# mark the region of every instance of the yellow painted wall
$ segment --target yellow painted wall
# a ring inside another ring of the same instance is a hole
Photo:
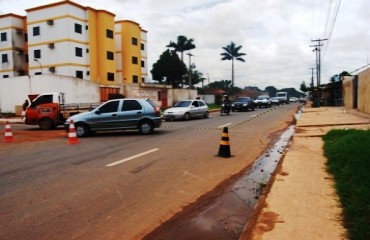
[[[122,82],[128,84],[133,82],[133,75],[138,76],[138,83],[142,83],[142,79],[141,62],[142,58],[141,53],[141,30],[140,25],[136,23],[131,21],[120,21],[119,24],[121,24],[121,35],[122,43],[121,41],[122,57],[122,75],[123,79]],[[134,56],[138,58],[138,64],[132,64],[132,57]],[[132,38],[137,38],[137,45],[132,45]]]
[[[117,80],[115,60],[107,60],[107,51],[113,52],[115,56],[114,26],[114,15],[106,11],[89,9],[88,12],[89,16],[88,20],[89,34],[89,44],[90,66],[90,70],[91,80],[102,85],[117,85]],[[108,81],[107,73],[109,72],[114,73],[115,75],[114,81]],[[106,29],[113,30],[113,38],[108,38],[106,34]]]
[[[92,82],[98,83],[100,82],[100,78],[98,68],[98,42],[96,37],[97,35],[97,18],[96,13],[97,12],[92,9],[88,9],[87,11],[88,15],[89,41],[88,50],[89,48],[90,62],[90,78]]]

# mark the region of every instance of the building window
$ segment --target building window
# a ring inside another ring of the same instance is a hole
[[[114,81],[114,76],[115,78],[114,73],[108,72],[107,75],[107,80],[110,81]]]
[[[138,83],[138,76],[137,75],[133,75],[133,83]]]
[[[110,51],[107,51],[107,59],[110,60],[114,60],[114,53]]]
[[[145,66],[145,61],[141,61],[141,67],[144,68]]]
[[[81,71],[77,70],[76,73],[76,78],[80,78],[83,79],[83,71]]]
[[[136,57],[132,57],[132,64],[138,64],[138,58]]]
[[[39,36],[40,34],[40,28],[38,25],[37,27],[33,27],[33,36]]]
[[[75,23],[74,28],[76,33],[78,33],[82,34],[82,25]]]
[[[138,41],[137,38],[132,37],[132,45],[138,45]]]
[[[3,75],[3,78],[9,78],[9,75]]]
[[[109,38],[113,39],[114,35],[113,37],[113,31],[109,29],[106,29],[106,34],[107,38]]]
[[[141,44],[141,50],[145,50],[145,45],[143,44]]]
[[[83,56],[82,53],[82,48],[76,47],[75,50],[75,55],[78,57],[82,57]]]
[[[7,34],[8,33],[5,32],[1,33],[1,41],[4,42],[2,41],[7,41]]]
[[[40,72],[36,72],[35,75],[42,75],[42,73]]]
[[[2,54],[2,63],[4,63],[8,62],[8,55],[6,54]]]
[[[41,50],[39,49],[35,50],[34,51],[34,58],[39,59],[41,58]]]

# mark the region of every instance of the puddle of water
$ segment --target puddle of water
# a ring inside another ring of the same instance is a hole
[[[254,163],[237,181],[225,189],[225,193],[217,197],[214,201],[204,208],[189,215],[176,219],[161,227],[145,237],[144,239],[162,239],[169,240],[173,239],[180,240],[207,239],[239,239],[244,227],[251,216],[265,185],[267,184],[274,172],[294,132],[294,126],[290,126],[280,137],[278,141],[259,158]],[[300,112],[294,117],[299,118]]]

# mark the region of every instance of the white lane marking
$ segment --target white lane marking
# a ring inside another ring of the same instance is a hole
[[[230,125],[233,123],[229,123],[219,126],[218,127],[218,128],[222,128]]]
[[[130,157],[114,162],[106,165],[108,167],[110,167],[123,163],[134,159],[148,154],[156,151],[160,149],[156,148],[154,149],[152,149],[147,151]]]

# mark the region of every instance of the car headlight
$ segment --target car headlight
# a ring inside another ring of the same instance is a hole
[[[243,106],[247,106],[247,103],[244,103]]]

